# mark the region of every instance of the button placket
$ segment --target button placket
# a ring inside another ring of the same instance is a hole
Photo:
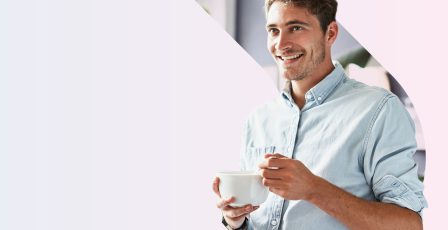
[[[275,230],[276,228],[277,223],[277,219],[275,213],[275,209],[271,216],[271,220],[270,218],[269,224],[271,225],[271,229]]]
[[[293,121],[291,125],[289,138],[287,150],[288,152],[288,156],[292,158],[293,156],[293,152],[295,144],[296,137],[298,130],[299,127],[298,126],[301,116],[300,110],[299,112],[298,110],[298,114],[293,120]]]
[[[284,154],[288,156],[292,158],[295,142],[296,137],[298,130],[298,126],[300,119],[301,115],[301,111],[295,106],[294,105],[294,109],[296,112],[296,116],[292,119],[287,143],[288,143],[287,149],[287,153]],[[279,197],[276,197],[273,205],[272,212],[270,216],[270,221],[269,219],[267,224],[271,226],[267,229],[277,230],[279,228],[283,206],[283,202],[284,202],[283,198]]]
[[[276,230],[279,228],[280,220],[280,216],[281,210],[283,206],[283,202],[284,202],[283,198],[277,196],[273,199],[275,199],[272,211],[271,217],[268,223],[270,226],[270,228],[268,229]]]
[[[269,227],[268,229],[276,230],[276,229],[275,225],[272,225],[272,223],[275,219],[276,221],[276,208],[278,205],[278,197],[275,196],[273,201],[271,211],[269,221],[268,219],[267,224]]]

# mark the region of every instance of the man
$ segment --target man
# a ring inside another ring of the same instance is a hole
[[[338,34],[338,28],[335,18],[337,4],[336,0],[266,0],[265,7],[267,18],[268,47],[279,68],[280,74],[287,79],[286,87],[279,98],[262,106],[252,113],[248,120],[244,138],[244,150],[242,156],[242,170],[260,170],[264,184],[271,192],[266,202],[258,207],[246,206],[239,208],[229,206],[233,199],[221,199],[217,205],[223,212],[223,223],[232,229],[422,229],[421,211],[427,204],[422,192],[423,187],[417,176],[417,167],[413,159],[416,148],[414,124],[396,96],[385,90],[367,86],[346,77],[342,68],[338,63],[332,64],[330,49]],[[219,195],[219,178],[213,182],[213,190]]]

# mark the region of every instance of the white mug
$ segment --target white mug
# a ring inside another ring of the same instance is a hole
[[[221,197],[226,199],[230,197],[234,197],[235,201],[230,205],[236,207],[241,207],[245,205],[250,204],[254,206],[258,206],[264,202],[267,198],[269,192],[267,188],[262,183],[262,178],[257,171],[228,171],[226,172],[218,172],[216,176],[220,178],[219,189]]]

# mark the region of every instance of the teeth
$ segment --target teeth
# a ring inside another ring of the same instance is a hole
[[[289,60],[297,58],[301,56],[303,54],[296,54],[298,55],[290,56],[282,56],[280,57],[284,60]]]

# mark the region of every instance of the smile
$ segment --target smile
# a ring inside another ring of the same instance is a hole
[[[303,56],[303,53],[298,54],[289,56],[277,56],[278,60],[279,59],[286,64],[288,64],[296,61]]]

